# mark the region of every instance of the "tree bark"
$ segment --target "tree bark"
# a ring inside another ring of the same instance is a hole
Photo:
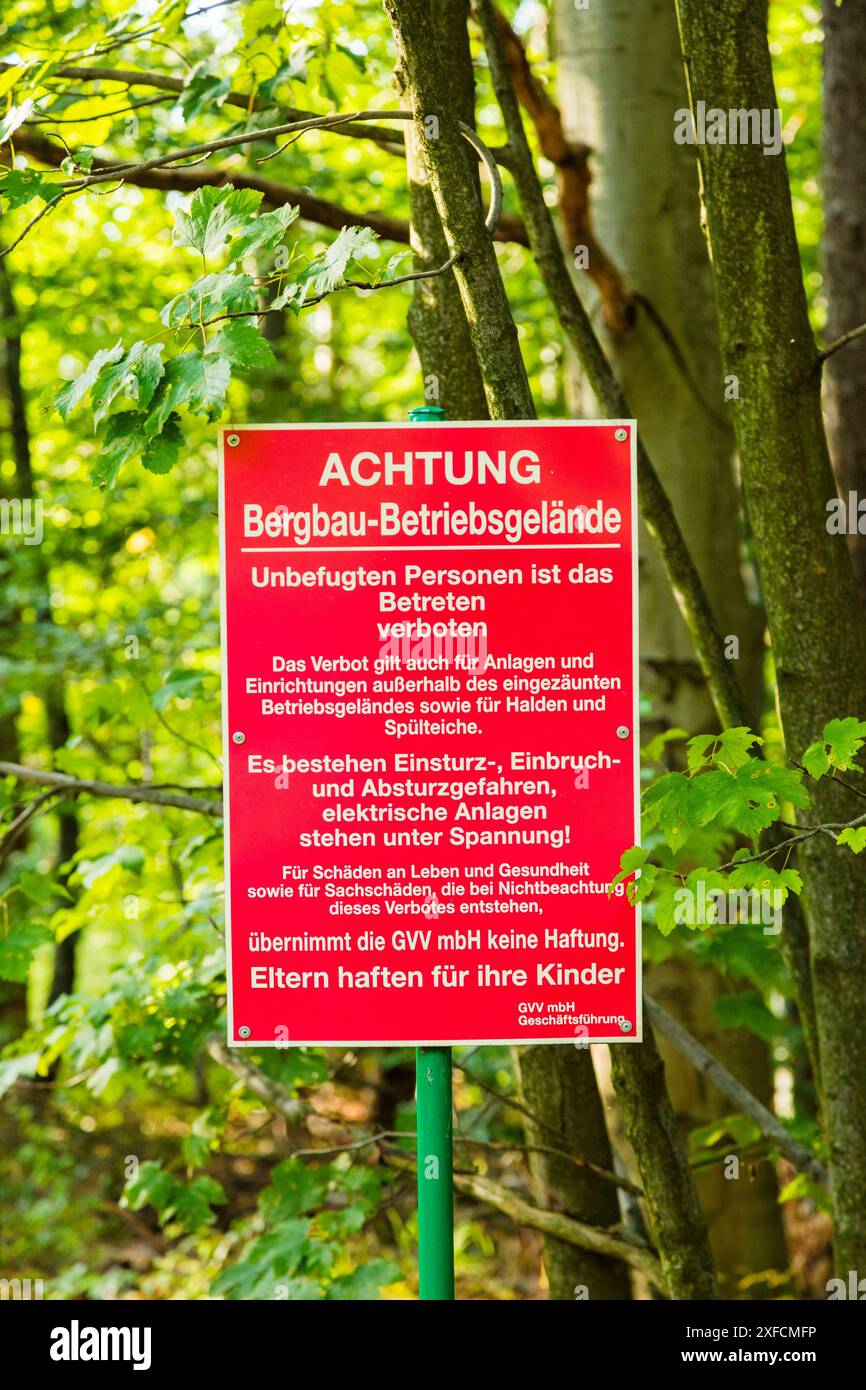
[[[525,1123],[527,1141],[530,1146],[553,1146],[579,1154],[604,1169],[612,1169],[611,1148],[589,1047],[548,1046],[514,1048],[521,1099],[536,1118]],[[619,1223],[620,1216],[616,1190],[592,1172],[554,1154],[532,1154],[530,1160],[538,1205],[564,1211],[570,1216],[591,1225],[611,1227]],[[544,1261],[551,1300],[573,1300],[579,1296],[600,1299],[628,1300],[630,1296],[629,1272],[623,1263],[586,1251],[548,1235],[544,1244]]]
[[[650,1021],[644,1014],[644,1043],[637,1045],[610,1046],[612,1077],[623,1112],[626,1132],[636,1155],[653,1233],[672,1300],[707,1300],[717,1298],[713,1261],[704,1218],[681,1142],[665,1082],[665,1067],[657,1050]]]
[[[5,259],[0,264],[0,306],[6,326],[4,332],[5,379],[9,404],[9,425],[15,463],[16,491],[21,499],[34,497],[31,445],[22,372],[22,344],[14,290]],[[78,932],[69,935],[55,947],[54,968],[48,1003],[52,1003],[62,993],[71,993],[74,986]],[[62,685],[50,683],[44,693],[48,727],[48,739],[52,752],[66,742],[69,732]],[[73,804],[65,803],[58,810],[58,865],[67,862],[77,850],[78,836],[77,814]],[[38,622],[53,630],[53,620],[48,596],[50,587],[47,562],[39,551],[33,561],[39,595]],[[5,761],[10,750],[16,755],[10,760],[17,761],[17,740],[14,736],[14,713],[2,722],[12,725],[0,739],[0,750]],[[60,879],[65,887],[67,874]]]
[[[0,261],[0,303],[4,397],[7,405],[5,424],[15,462],[14,495],[22,500],[32,496],[29,441],[20,376],[21,342],[16,309],[6,261]],[[24,1032],[27,1024],[27,984],[3,980],[0,984],[0,1046]],[[0,758],[16,762],[20,756],[17,721],[18,701],[10,692],[0,701]],[[20,616],[17,607],[3,608],[2,621],[9,634],[9,644],[4,639],[3,646],[7,650]],[[10,908],[12,920],[22,910],[13,898]],[[19,840],[18,849],[24,848],[27,840]],[[20,808],[12,806],[12,819]]]
[[[630,416],[628,405],[574,288],[550,214],[543,197],[524,130],[510,74],[502,34],[491,0],[473,0],[473,9],[481,27],[491,67],[493,84],[504,118],[510,149],[510,164],[538,266],[568,340],[578,354],[601,409],[615,418]],[[721,720],[742,721],[743,702],[737,679],[725,666],[719,633],[705,593],[663,487],[640,437],[638,441],[638,481],[641,509],[646,524],[662,550],[669,579],[677,592]],[[641,1046],[620,1048],[619,1064],[624,1081],[630,1076],[632,1088],[640,1086],[642,1070],[649,1064]],[[678,1136],[669,1138],[671,1168],[690,1189],[690,1201],[700,1216],[700,1207]],[[705,1227],[697,1260],[704,1263],[704,1282],[715,1284]],[[671,1208],[676,1207],[680,1192],[669,1193]],[[661,1088],[670,1111],[662,1073]],[[668,1232],[663,1221],[659,1230]],[[646,1045],[654,1053],[654,1044]]]
[[[394,34],[404,95],[415,116],[415,134],[444,232],[449,255],[458,257],[454,270],[492,419],[534,419],[536,414],[514,324],[491,240],[484,226],[484,216],[467,147],[459,128],[459,117],[453,107],[432,24],[432,10],[429,0],[384,0]]]
[[[686,105],[687,99],[675,12],[665,0],[630,0],[577,12],[570,0],[556,0],[555,39],[559,102],[569,145],[585,142],[592,150],[592,219],[597,235],[635,297],[637,312],[629,333],[601,332],[602,342],[638,421],[724,634],[737,640],[734,664],[740,674],[753,727],[758,723],[763,659],[763,612],[747,593],[741,563],[742,540],[731,405],[724,400],[718,326],[707,247],[701,231],[697,171],[689,150],[671,139],[671,112]],[[654,703],[641,728],[649,734],[674,725],[694,734],[718,728],[712,702],[656,546],[642,531],[639,556],[641,689]],[[774,1170],[763,1164],[753,1182],[727,1182],[720,1164],[695,1175],[720,1276],[785,1267],[786,1258]],[[718,1030],[714,1002],[727,988],[717,972],[679,954],[646,970],[646,986],[767,1105],[771,1105],[772,1079],[767,1044],[746,1029]],[[701,1080],[665,1038],[658,1039],[672,1102],[684,1130],[730,1112],[728,1101]],[[566,392],[588,415],[594,412],[577,362]],[[577,286],[591,313],[598,308],[598,295],[587,275],[577,271]],[[573,250],[575,233],[562,215],[567,250]]]
[[[455,76],[455,64],[442,57],[440,19],[435,25],[429,0],[385,0],[397,40],[402,92],[416,114],[414,137],[419,160],[428,177],[448,254],[464,252],[453,273],[460,292],[462,322],[468,324],[471,359],[477,362],[490,415],[494,418],[535,418],[535,411],[494,251],[484,227],[477,188],[458,127],[454,99],[447,88]],[[554,1095],[555,1128],[561,1129],[561,1098],[565,1090],[582,1097],[583,1124],[579,1115],[570,1116],[565,1126],[576,1149],[609,1168],[612,1160],[598,1091],[586,1070],[590,1060],[573,1049],[542,1048],[531,1060],[526,1053],[518,1067],[540,1104]],[[586,1285],[595,1297],[628,1297],[628,1274],[605,1259],[549,1238],[544,1247],[552,1298],[573,1298],[575,1286]],[[536,1179],[545,1183],[547,1199],[602,1225],[618,1210],[610,1190],[592,1174],[580,1173],[574,1164],[535,1165]],[[438,126],[423,122],[430,114],[437,118]]]
[[[866,321],[866,98],[866,8],[862,5],[823,0],[824,58],[823,147],[824,229],[824,268],[827,303],[826,339],[829,343]],[[849,489],[866,498],[866,336],[851,343],[828,360],[824,374],[828,441],[840,495],[847,500]],[[866,604],[866,536],[858,534],[848,538],[861,601]]]
[[[725,372],[738,375],[740,394],[734,416],[746,497],[766,602],[787,753],[796,760],[832,717],[862,713],[866,705],[866,633],[844,538],[828,534],[826,503],[836,493],[821,418],[817,354],[808,321],[784,155],[767,155],[758,143],[697,146],[715,281]],[[862,929],[866,865],[836,849],[824,835],[805,843],[802,855],[823,1105],[829,1146],[836,1258],[841,1271],[866,1266],[866,1044],[862,1002],[866,995],[866,934]],[[700,0],[676,0],[693,112],[698,100],[726,112],[745,107],[774,112],[777,106],[763,4],[721,0],[709,8]],[[822,821],[844,821],[854,815],[849,794],[826,779],[816,784],[813,815]]]
[[[421,363],[425,403],[442,406],[448,420],[488,419],[484,387],[454,272],[417,282],[407,322]],[[443,75],[454,111],[465,124],[474,126],[474,83],[467,24],[468,0],[440,0],[430,17]],[[406,131],[407,172],[409,180],[411,216],[411,243],[415,256],[415,269],[427,270],[443,264],[450,255],[413,124]]]

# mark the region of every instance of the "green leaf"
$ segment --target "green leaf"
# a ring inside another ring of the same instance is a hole
[[[91,390],[91,397],[94,407],[94,426],[98,425],[107,414],[114,400],[121,394],[138,402],[141,408],[147,408],[165,369],[162,360],[163,343],[149,344],[140,339],[118,360],[107,363],[101,368]]]
[[[229,184],[219,188],[208,186],[197,190],[192,199],[189,213],[180,211],[176,214],[174,234],[175,245],[191,247],[205,256],[221,250],[230,234],[243,229],[252,217],[263,196],[261,192],[248,189],[237,190]]]
[[[163,686],[152,695],[151,702],[153,708],[160,712],[175,698],[189,699],[199,697],[204,693],[206,673],[195,669],[183,668],[172,671],[167,678]]]
[[[808,747],[803,755],[803,764],[810,776],[817,780],[828,772],[830,768],[830,760],[823,743],[819,741],[812,744]]]
[[[682,900],[676,895],[681,891],[682,885],[672,880],[666,882],[656,895],[653,901],[655,925],[662,936],[668,936],[678,924],[677,913]]]
[[[155,474],[167,474],[175,465],[180,455],[180,451],[184,441],[182,433],[177,422],[178,416],[171,414],[161,432],[149,440],[141,456],[141,462],[145,469]]]
[[[717,735],[698,735],[689,740],[687,752],[687,765],[690,771],[695,771],[709,761],[708,751],[715,743]]]
[[[831,765],[841,771],[858,771],[855,760],[866,739],[866,722],[852,717],[841,719],[835,719],[826,724],[823,731],[824,742]]]
[[[47,203],[60,191],[58,183],[50,180],[43,172],[31,168],[6,170],[0,177],[0,195],[6,200],[6,211],[20,207],[37,198]]]
[[[134,1211],[140,1210],[147,1205],[153,1205],[158,1213],[164,1209],[170,1199],[174,1180],[155,1160],[147,1160],[141,1164],[136,1177],[127,1182],[120,1204]]]
[[[809,805],[809,799],[803,787],[801,774],[795,770],[781,767],[755,759],[749,759],[732,774],[722,769],[706,771],[695,777],[691,783],[692,793],[689,811],[696,825],[703,826],[715,821],[737,830],[753,839],[764,829],[781,817],[783,800],[801,808]]]
[[[641,750],[641,755],[644,760],[650,762],[660,762],[665,746],[670,742],[689,737],[686,730],[679,728],[670,728],[663,731],[643,746]]]
[[[205,63],[199,63],[193,68],[186,81],[184,89],[179,99],[180,110],[185,120],[188,122],[206,110],[219,109],[231,89],[231,79],[207,71]]]
[[[299,208],[287,204],[272,211],[258,215],[235,237],[230,247],[230,262],[234,263],[253,250],[271,249],[281,241],[287,228],[299,217]]]
[[[641,869],[646,862],[649,851],[639,846],[634,846],[624,852],[620,859],[620,871],[613,879],[608,890],[608,897],[613,892],[614,888],[632,874]]]
[[[175,1181],[170,1201],[161,1214],[162,1223],[172,1220],[179,1222],[186,1231],[197,1231],[213,1223],[215,1216],[212,1206],[226,1204],[227,1197],[220,1183],[210,1175],[202,1173],[196,1176],[187,1183]]]
[[[145,433],[152,435],[160,433],[173,410],[184,404],[195,413],[201,413],[223,405],[231,377],[230,365],[223,357],[192,351],[171,359],[167,365],[165,375],[150,412],[144,423]]]
[[[852,717],[830,720],[824,727],[822,740],[818,740],[809,746],[803,756],[803,764],[810,776],[816,779],[827,774],[831,768],[841,771],[852,771],[858,773],[862,770],[857,764],[856,759],[866,739],[866,722]]]
[[[369,228],[355,226],[344,228],[323,254],[316,257],[299,275],[299,281],[315,296],[327,294],[343,283],[349,267],[374,246],[379,236]]]
[[[72,411],[94,385],[102,370],[106,365],[120,361],[125,352],[119,339],[112,348],[102,349],[96,353],[79,376],[59,389],[55,395],[54,404],[63,419],[67,420]]]
[[[143,851],[138,845],[122,845],[112,852],[103,855],[94,860],[82,860],[77,867],[76,875],[87,889],[92,888],[95,883],[112,869],[119,868],[140,877],[145,865],[145,856]]]
[[[797,1173],[780,1191],[778,1199],[779,1205],[795,1199],[806,1199],[819,1211],[824,1212],[829,1216],[831,1212],[830,1196],[824,1187],[804,1173]]]
[[[693,1130],[689,1136],[689,1150],[695,1154],[701,1150],[714,1148],[722,1141],[733,1141],[734,1146],[743,1147],[761,1140],[762,1135],[759,1125],[750,1117],[740,1113],[735,1113],[712,1121]]]
[[[750,749],[755,745],[762,745],[764,740],[746,727],[739,726],[723,730],[719,737],[720,748],[715,755],[715,762],[738,768],[751,761]]]
[[[234,312],[255,313],[259,307],[258,297],[253,289],[253,280],[249,275],[221,272],[200,277],[186,290],[176,296],[161,309],[160,318],[167,326],[176,327],[183,324],[196,325],[207,322],[223,314]]]
[[[58,895],[69,899],[70,895],[63,885],[46,875],[34,872],[30,870],[23,870],[18,881],[18,886],[24,895],[31,901],[43,905],[52,902]]]
[[[350,1273],[334,1279],[328,1287],[327,1296],[329,1300],[350,1300],[373,1301],[378,1299],[381,1287],[398,1281],[402,1276],[399,1268],[394,1261],[387,1259],[374,1259]]]
[[[74,175],[85,173],[89,173],[92,169],[94,158],[94,152],[90,146],[81,146],[61,162],[61,170],[67,174]]]
[[[720,1026],[725,1030],[745,1028],[768,1043],[774,1043],[784,1027],[767,1007],[758,992],[753,990],[746,990],[730,995],[721,995],[716,999],[715,1010]]]
[[[836,843],[840,845],[844,844],[849,846],[853,853],[858,854],[866,847],[866,826],[859,827],[847,827],[839,835]]]
[[[647,864],[641,869],[639,878],[627,886],[627,891],[630,904],[634,906],[648,898],[653,891],[659,871],[655,865]]]
[[[281,287],[269,306],[270,310],[277,310],[290,306],[296,314],[300,311],[307,293],[306,286],[293,280],[286,279],[282,283]]]
[[[658,824],[669,847],[677,851],[684,844],[690,820],[690,805],[695,783],[677,770],[666,774],[654,781],[643,795],[643,810],[645,829],[651,829]]]
[[[0,932],[0,978],[10,981],[26,982],[35,951],[45,943],[53,939],[51,932],[41,924],[26,922],[17,922],[4,933]]]
[[[102,488],[112,486],[121,467],[131,458],[140,452],[143,442],[142,417],[134,412],[121,412],[110,419],[102,444],[100,454],[90,468],[90,480]]]
[[[745,726],[737,726],[712,735],[699,735],[689,740],[687,758],[687,765],[691,772],[697,771],[707,763],[718,765],[728,770],[738,768],[750,760],[749,749],[756,744],[761,745],[764,741]]]
[[[273,1169],[271,1186],[263,1192],[261,1200],[263,1211],[269,1220],[291,1218],[305,1215],[321,1205],[327,1192],[329,1181],[329,1170],[325,1167],[308,1167],[298,1160],[290,1158],[284,1160]]]
[[[274,364],[276,360],[270,345],[261,332],[249,322],[231,321],[210,342],[207,349],[208,355],[213,354],[222,356],[231,366],[246,370],[270,366]]]
[[[234,1298],[274,1297],[275,1285],[295,1273],[311,1246],[310,1235],[311,1222],[307,1219],[297,1218],[283,1221],[266,1234],[252,1241],[239,1262],[220,1272],[212,1286],[212,1292]],[[317,1285],[313,1287],[318,1291],[312,1297],[322,1297]]]
[[[766,863],[760,862],[753,862],[741,866],[731,872],[727,881],[734,890],[744,889],[761,894],[770,899],[773,906],[781,906],[787,899],[790,890],[799,895],[802,891],[803,883],[799,873],[792,869],[776,870]]]

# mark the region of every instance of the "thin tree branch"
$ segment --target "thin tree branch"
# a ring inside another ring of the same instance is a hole
[[[660,1264],[651,1249],[613,1230],[588,1224],[562,1212],[539,1208],[506,1188],[479,1174],[454,1172],[454,1188],[507,1216],[521,1227],[538,1230],[545,1235],[603,1256],[621,1260],[644,1275],[662,1294],[667,1292]],[[401,1171],[415,1171],[412,1161],[388,1154],[385,1158],[386,1164]]]
[[[866,335],[866,324],[862,324],[840,336],[819,352],[817,360],[820,365],[836,352],[850,343]]]
[[[61,789],[52,787],[41,793],[28,803],[12,821],[8,829],[0,842],[0,867],[4,863],[15,844],[44,804],[62,793]]]
[[[108,111],[99,112],[91,116],[55,117],[48,115],[32,117],[29,124],[37,126],[46,125],[69,124],[80,125],[113,117],[151,107],[168,101],[167,97],[156,96]]]
[[[241,1052],[229,1049],[220,1038],[213,1038],[206,1044],[206,1049],[212,1060],[241,1080],[250,1091],[277,1111],[292,1125],[301,1121],[311,1108],[309,1102],[290,1095],[280,1083],[266,1076],[256,1064],[248,1060]]]
[[[542,1145],[513,1144],[473,1138],[455,1132],[452,1143],[483,1148],[494,1152],[551,1155],[564,1159],[578,1167],[592,1171],[599,1179],[639,1197],[643,1195],[642,1189],[625,1177],[609,1171],[578,1154],[554,1147]]]
[[[520,1226],[538,1230],[544,1234],[598,1254],[621,1260],[644,1275],[652,1285],[664,1293],[666,1286],[659,1261],[650,1249],[611,1230],[590,1225],[558,1211],[539,1208],[483,1175],[454,1173],[454,1184],[457,1190],[472,1196],[508,1216]]]
[[[10,762],[0,761],[0,777],[14,777],[21,781],[32,782],[67,792],[72,795],[85,794],[101,797],[121,799],[137,803],[149,803],[168,806],[184,810],[196,811],[209,816],[220,817],[223,812],[222,801],[198,799],[192,796],[164,792],[147,785],[120,785],[95,780],[79,779],[62,773],[38,769]]]
[[[764,1136],[772,1142],[798,1170],[825,1186],[828,1180],[825,1168],[810,1150],[793,1138],[783,1124],[735,1077],[715,1058],[676,1020],[651,997],[645,995],[645,1005],[652,1022],[696,1068],[708,1080],[742,1112],[755,1121]]]
[[[234,186],[262,192],[266,204],[271,207],[290,205],[299,207],[301,219],[340,231],[347,225],[368,226],[386,240],[408,245],[410,241],[410,225],[408,221],[382,213],[350,209],[315,196],[304,190],[262,175],[245,173],[226,164],[208,165],[125,173],[123,181],[132,185],[164,191],[191,193],[204,186],[220,186],[230,181]],[[26,129],[16,133],[15,148],[20,153],[25,153],[49,167],[59,168],[68,152],[59,148],[44,136]],[[528,236],[522,219],[510,213],[503,213],[493,239],[528,246]],[[95,158],[92,169],[100,172],[117,167],[108,160]]]
[[[636,1195],[641,1195],[641,1190],[627,1179],[611,1172],[583,1156],[559,1147],[536,1146],[532,1148],[525,1145],[501,1145],[502,1150],[545,1153],[557,1155],[591,1171],[601,1179]],[[458,1067],[469,1081],[490,1095],[505,1107],[518,1111],[559,1140],[564,1140],[561,1132],[548,1124],[516,1097],[501,1092],[480,1078],[456,1058],[453,1065]],[[484,1142],[487,1147],[498,1147],[489,1143],[454,1133],[454,1143],[480,1144]]]
[[[134,86],[145,86],[175,94],[183,93],[186,85],[183,80],[169,75],[134,69],[115,69],[92,66],[65,65],[53,70],[50,77],[64,76],[87,82],[104,81],[121,84],[128,88]],[[340,128],[340,133],[348,137],[370,140],[396,155],[402,156],[404,152],[403,142],[391,128],[352,121]],[[229,92],[222,103],[248,112],[275,109],[275,104],[251,93]],[[288,119],[304,121],[317,118],[314,113],[299,108],[281,106],[277,107]],[[17,65],[9,63],[0,63],[0,73]]]
[[[65,187],[71,191],[124,176],[128,173],[145,172],[170,165],[182,160],[193,158],[221,150],[235,148],[275,139],[281,136],[313,130],[336,131],[360,116],[390,117],[394,119],[404,119],[405,113],[383,109],[368,112],[314,116],[305,119],[262,128],[255,128],[184,148],[141,162],[127,162],[108,167],[96,174],[87,175]]]

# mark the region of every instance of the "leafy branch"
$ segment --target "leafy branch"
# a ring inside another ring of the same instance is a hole
[[[866,739],[866,721],[850,717],[828,721],[820,738],[807,748],[801,765],[784,766],[753,756],[751,750],[764,741],[745,726],[688,739],[685,771],[669,771],[653,781],[642,795],[642,834],[648,845],[631,847],[622,856],[610,892],[625,881],[631,904],[650,901],[660,933],[667,937],[678,924],[701,929],[719,923],[717,894],[745,894],[744,907],[755,893],[762,904],[782,907],[790,892],[800,895],[803,885],[799,872],[787,865],[793,847],[820,834],[858,854],[866,848],[866,813],[845,822],[798,826],[782,819],[785,805],[806,812],[812,801],[803,778],[840,780],[837,773],[862,773],[857,760]],[[739,847],[728,861],[691,867],[704,849],[708,833],[723,841],[733,833],[751,840],[754,852]],[[652,759],[659,756],[664,743],[685,735],[675,729],[653,741],[644,752]],[[758,847],[759,836],[773,825],[793,833],[763,848]],[[777,870],[769,862],[781,852],[785,852],[785,866]]]
[[[282,244],[287,230],[298,215],[298,208],[287,206],[260,213],[261,193],[228,185],[218,188],[206,186],[194,193],[189,210],[176,213],[174,242],[198,254],[203,272],[189,287],[163,305],[159,317],[180,350],[166,357],[166,343],[139,339],[127,348],[120,341],[96,353],[79,376],[57,389],[52,402],[64,421],[89,397],[95,429],[104,424],[100,453],[91,470],[91,479],[101,487],[112,486],[122,466],[135,457],[152,473],[168,474],[183,448],[180,409],[213,420],[221,414],[233,374],[274,365],[273,348],[254,322],[264,315],[288,309],[297,314],[340,289],[352,287],[370,291],[445,272],[456,259],[435,270],[394,277],[393,271],[403,255],[390,258],[381,275],[363,280],[349,279],[349,273],[376,244],[376,233],[365,227],[345,227],[325,250],[302,263]],[[273,269],[254,275],[243,268],[248,256],[273,255]],[[216,256],[225,256],[224,269],[209,272],[207,265]],[[125,401],[129,407],[112,413],[113,407]]]

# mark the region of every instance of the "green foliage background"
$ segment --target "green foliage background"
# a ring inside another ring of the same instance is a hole
[[[3,1274],[46,1278],[49,1298],[127,1296],[328,1299],[408,1295],[413,1288],[413,1179],[396,1163],[412,1142],[373,1139],[390,1079],[410,1062],[400,1054],[347,1055],[290,1049],[255,1057],[281,1104],[265,1106],[211,1045],[223,1033],[222,832],[209,815],[92,798],[77,803],[78,843],[71,861],[57,862],[57,822],[49,802],[3,870],[0,963],[7,999],[0,1191],[10,1233],[0,1258]],[[406,272],[400,247],[363,235],[350,242],[305,221],[272,225],[270,244],[233,249],[199,234],[209,214],[227,204],[108,182],[64,200],[18,245],[6,263],[17,312],[3,333],[20,332],[36,494],[45,502],[45,540],[38,548],[2,541],[1,719],[16,729],[18,761],[86,778],[216,788],[221,784],[215,421],[401,420],[424,396],[405,321],[412,287],[330,293],[318,305],[272,314],[262,335],[196,329],[201,303],[181,300],[200,275],[217,275],[216,313],[244,303],[253,286],[273,300],[276,248],[289,248],[286,282],[318,295],[348,275],[374,283]],[[283,9],[267,0],[215,9],[184,21],[184,5],[36,4],[12,0],[3,14],[0,95],[9,127],[30,99],[42,133],[69,146],[67,172],[0,173],[0,242],[11,243],[64,179],[86,173],[95,152],[139,159],[278,119],[281,104],[323,113],[394,105],[391,38],[382,8],[312,0]],[[820,18],[814,5],[771,5],[774,56],[787,130],[798,129],[788,154],[813,319],[820,327]],[[315,131],[281,151],[263,143],[227,160],[347,208],[408,217],[404,163],[372,144]],[[725,1026],[749,1025],[791,1058],[800,1042],[785,1013],[785,973],[759,933],[741,928],[708,933],[648,931],[648,951],[689,950],[751,986],[730,1003]],[[535,397],[543,414],[564,415],[560,334],[528,252],[511,243],[498,251]],[[458,1230],[459,1274],[469,1292],[517,1298],[535,1243],[467,1215]],[[519,1115],[485,1089],[510,1094],[514,1083],[505,1049],[487,1049],[468,1058],[458,1093],[462,1134],[480,1145],[517,1143]],[[118,83],[103,93],[55,80],[56,67],[70,61],[167,70],[183,77],[183,92],[132,112]],[[89,396],[77,382],[95,355],[140,342],[197,359],[156,382],[139,371],[136,396],[128,393],[130,359],[106,360]],[[56,942],[78,933],[75,993],[47,1006]],[[737,840],[709,816],[689,843],[711,869]],[[493,145],[503,140],[484,71],[478,68],[480,134]],[[16,471],[7,401],[0,440],[0,482],[11,496]],[[390,1112],[393,1130],[415,1128],[405,1081]],[[249,114],[223,103],[228,87],[258,93],[262,108]],[[240,199],[235,236],[256,235],[260,209]],[[517,1180],[518,1153],[488,1151],[502,1181]],[[69,728],[58,746],[51,736],[50,701],[60,695]],[[11,780],[0,786],[8,822],[20,796]],[[525,26],[542,18],[540,6],[522,5],[516,19]],[[25,987],[30,1027],[20,1036],[15,1022]],[[145,422],[160,400],[162,433]],[[717,1132],[696,1136],[697,1146],[724,1142]],[[323,1147],[320,1161],[293,1153]],[[156,440],[140,466],[142,439]],[[252,283],[227,285],[226,270]],[[517,210],[506,178],[506,208]]]

